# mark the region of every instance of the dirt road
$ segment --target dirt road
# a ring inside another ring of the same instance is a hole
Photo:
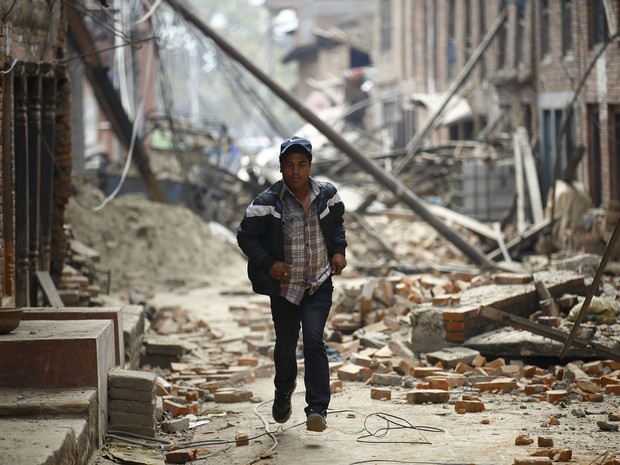
[[[339,465],[396,463],[419,464],[462,464],[495,465],[516,463],[515,458],[526,457],[533,452],[570,449],[574,464],[601,464],[614,454],[620,457],[620,433],[601,431],[596,421],[607,421],[609,412],[620,412],[620,396],[605,396],[604,402],[590,403],[573,401],[551,404],[517,393],[505,394],[479,393],[471,387],[452,389],[450,403],[414,405],[405,402],[406,388],[394,387],[390,401],[371,400],[371,387],[359,382],[344,382],[342,391],[334,394],[328,415],[328,429],[323,433],[305,432],[303,381],[298,379],[298,390],[293,397],[293,416],[284,426],[274,423],[270,415],[273,387],[271,378],[259,378],[247,386],[254,395],[253,401],[218,405],[227,414],[213,417],[209,423],[195,429],[191,445],[207,448],[200,451],[206,459],[199,463],[236,464],[259,463],[277,465],[304,464],[322,464]],[[224,278],[210,286],[179,293],[158,293],[152,301],[155,306],[178,305],[204,320],[227,337],[248,335],[249,328],[238,325],[229,309],[235,306],[266,302],[262,297],[238,291],[250,289],[241,275],[238,279]],[[485,411],[477,413],[457,414],[452,403],[464,393],[480,396],[485,403]],[[251,439],[248,446],[235,446],[235,435],[244,431]],[[532,444],[517,446],[514,441],[522,434],[534,440]],[[553,447],[538,447],[539,438],[553,441]]]

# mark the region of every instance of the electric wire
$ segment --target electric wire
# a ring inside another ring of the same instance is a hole
[[[12,71],[19,60],[18,59],[14,59],[11,65],[8,69],[4,71],[0,71],[0,74],[5,75],[5,74],[9,74]]]
[[[147,13],[137,20],[130,23],[132,26],[136,26],[148,20],[155,12],[160,5],[162,1],[163,0],[156,0],[147,12]],[[142,3],[146,4],[146,1]]]
[[[66,3],[84,17],[88,17],[105,31],[108,32],[114,36],[119,36],[129,43],[130,38],[125,35],[123,31],[116,29],[113,24],[111,26],[110,22],[103,19],[95,12],[103,12],[107,18],[110,18],[110,13],[102,7],[100,10],[91,10],[82,5],[78,0],[70,0]]]
[[[127,177],[133,156],[134,147],[136,142],[139,124],[142,119],[143,112],[146,99],[146,95],[144,95],[141,100],[136,116],[134,119],[130,144],[122,174],[118,184],[111,194],[106,197],[98,206],[91,208],[91,211],[96,212],[100,211],[112,200],[116,197],[122,188]],[[149,82],[151,69],[151,62],[153,58],[153,50],[151,49],[147,55],[147,59],[146,70],[144,80],[145,86]]]

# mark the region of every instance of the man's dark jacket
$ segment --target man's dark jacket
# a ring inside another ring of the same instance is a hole
[[[270,277],[268,273],[272,265],[277,261],[285,261],[284,252],[284,240],[282,230],[282,200],[280,196],[284,181],[280,180],[258,195],[247,208],[243,219],[238,228],[237,235],[237,241],[240,248],[248,258],[248,275],[255,293],[273,296],[278,295],[281,289],[280,282]],[[319,182],[321,192],[315,200],[321,229],[326,242],[329,258],[338,253],[344,254],[347,245],[343,221],[344,205],[334,186],[326,182]]]

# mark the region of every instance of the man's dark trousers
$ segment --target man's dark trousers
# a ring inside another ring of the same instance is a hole
[[[328,407],[330,399],[330,386],[329,367],[323,335],[325,326],[332,302],[333,287],[331,277],[319,287],[316,292],[311,295],[306,291],[299,305],[293,304],[281,296],[271,297],[271,309],[276,335],[276,341],[274,353],[274,360],[276,372],[274,383],[277,391],[288,392],[294,387],[297,374],[296,349],[300,327],[302,328],[305,369],[304,379],[306,390],[306,402],[308,407],[322,412]]]

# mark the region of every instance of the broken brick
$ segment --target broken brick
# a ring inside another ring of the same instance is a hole
[[[538,446],[541,447],[553,447],[554,443],[553,439],[550,437],[539,436],[537,439]]]
[[[406,393],[406,399],[408,403],[416,404],[431,403],[447,403],[450,399],[450,394],[448,391],[438,390],[429,390],[413,390]]]
[[[484,402],[473,400],[457,400],[455,403],[455,411],[458,413],[470,413],[481,412],[485,410]]]
[[[391,400],[391,390],[386,388],[372,388],[371,391],[371,399],[376,400]]]

